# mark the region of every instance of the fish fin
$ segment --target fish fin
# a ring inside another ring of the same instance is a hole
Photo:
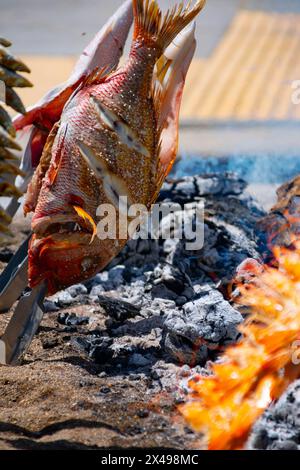
[[[53,124],[59,120],[63,109],[70,96],[82,81],[86,77],[90,75],[96,67],[101,67],[110,66],[113,68],[118,65],[133,20],[132,4],[131,0],[126,0],[111,18],[107,22],[85,49],[76,64],[68,80],[49,91],[39,102],[32,107],[28,109],[25,116],[16,116],[14,123],[16,130],[22,129],[26,126],[36,123],[43,122],[46,117]]]
[[[133,0],[134,22],[135,20],[134,35],[134,40],[140,40],[145,43],[154,45],[163,52],[173,40],[198,14],[203,8],[207,0],[197,0],[193,6],[190,0],[185,7],[183,2],[171,9],[163,16],[161,11],[156,1],[154,0]]]
[[[48,150],[50,153],[49,157],[50,161],[49,168],[47,173],[48,185],[53,186],[56,180],[60,167],[64,151],[65,139],[67,133],[68,123],[64,129],[64,133],[60,135],[59,139],[57,143],[56,150],[55,154],[53,154],[52,149],[55,138],[57,133],[60,126],[58,122],[55,126],[54,132],[49,141],[49,145]]]
[[[121,177],[109,170],[107,164],[100,158],[97,155],[93,149],[82,142],[78,141],[77,145],[81,155],[89,167],[94,173],[97,180],[102,184],[105,195],[116,208],[122,210],[123,204],[121,197],[126,197],[129,205],[131,205],[133,202],[129,189],[124,181]]]
[[[83,78],[81,82],[77,88],[74,91],[67,102],[66,107],[69,101],[70,102],[78,92],[84,88],[88,87],[92,85],[97,85],[104,82],[108,75],[114,71],[115,70],[110,67],[107,66],[99,68],[97,66],[90,74]]]
[[[32,107],[27,109],[26,115],[18,115],[13,119],[14,127],[18,132],[17,137],[24,140],[24,150],[18,148],[22,153],[22,167],[27,173],[27,177],[20,183],[25,192],[34,170],[38,165],[47,136],[53,125],[60,119],[64,106],[72,94],[78,87],[84,78],[90,75],[97,66],[99,68],[109,66],[113,69],[117,66],[122,55],[124,46],[133,20],[132,0],[126,0],[116,12],[96,35],[80,56],[71,75],[67,81],[51,90],[36,104]],[[24,109],[20,104],[15,101],[16,96],[9,96],[10,104],[14,101],[14,105],[17,111],[24,113]],[[40,142],[41,145],[31,148],[32,139],[36,137],[39,132]],[[2,139],[0,131],[0,141]]]
[[[156,104],[158,130],[161,141],[161,145],[159,157],[160,163],[166,170],[166,175],[171,171],[177,155],[178,147],[178,136],[180,109],[183,93],[186,77],[196,49],[195,30],[195,23],[184,30],[169,47],[165,52],[166,57],[170,64],[170,69],[162,84],[162,91],[160,97],[160,102]]]
[[[81,217],[85,222],[88,221],[92,227],[93,231],[92,237],[90,243],[91,245],[95,238],[95,237],[97,234],[97,227],[95,222],[93,219],[82,207],[73,205],[73,207],[79,217]]]
[[[178,148],[178,139],[179,117],[180,108],[185,81],[188,70],[195,52],[196,44],[194,33],[196,29],[194,24],[184,30],[167,49],[164,54],[158,61],[156,65],[156,73],[154,77],[153,90],[153,97],[157,119],[157,132],[160,139],[160,146],[158,152],[158,159],[157,178],[152,203],[157,197],[165,179],[171,170],[176,159]]]
[[[142,142],[137,134],[124,119],[106,106],[95,97],[91,94],[91,101],[94,106],[97,113],[97,117],[103,126],[111,131],[115,132],[116,135],[121,143],[125,145],[130,149],[132,149],[144,156],[150,159],[151,155],[147,148]]]

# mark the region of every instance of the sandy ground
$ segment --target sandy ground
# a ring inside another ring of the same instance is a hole
[[[57,313],[47,313],[21,366],[11,367],[0,366],[0,449],[32,449],[37,450],[56,449],[84,449],[154,447],[185,449],[196,447],[198,436],[187,428],[184,421],[178,413],[174,399],[175,383],[179,381],[180,368],[174,366],[174,386],[168,390],[159,385],[158,381],[141,374],[124,375],[122,370],[106,369],[91,362],[73,346],[72,339],[84,332],[84,328],[79,328],[75,333],[57,323]],[[16,237],[9,247],[13,250],[28,233],[28,226],[21,217],[12,227]],[[70,309],[79,316],[91,316],[92,305],[80,305]],[[0,315],[0,332],[4,331],[10,315]],[[101,309],[98,313],[98,325],[104,324],[105,317]],[[0,263],[0,272],[5,265]]]

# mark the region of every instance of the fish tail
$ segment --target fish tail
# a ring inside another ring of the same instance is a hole
[[[186,6],[182,2],[169,10],[164,16],[155,0],[133,0],[133,7],[135,23],[134,30],[134,41],[142,42],[148,46],[156,47],[161,54],[179,33],[193,20],[204,7],[206,0],[198,0],[195,2],[189,1]]]

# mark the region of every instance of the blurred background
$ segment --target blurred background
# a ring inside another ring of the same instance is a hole
[[[207,5],[197,21],[197,53],[188,76],[181,114],[180,154],[183,158],[175,169],[178,175],[185,173],[234,170],[249,181],[251,191],[267,207],[273,203],[277,185],[300,172],[300,106],[292,103],[292,83],[300,78],[300,0],[207,0]],[[121,0],[51,0],[0,0],[0,35],[9,38],[13,43],[13,52],[21,57],[32,69],[31,78],[35,88],[19,90],[26,105],[34,103],[50,88],[67,79],[78,56],[93,36],[122,2]],[[177,3],[171,0],[158,0],[161,7],[165,9]]]

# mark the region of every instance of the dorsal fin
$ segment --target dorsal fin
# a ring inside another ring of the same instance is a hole
[[[115,69],[112,70],[110,66],[104,66],[106,67],[96,68],[93,70],[94,71],[82,80],[81,87],[84,88],[92,85],[96,85],[104,82],[109,75],[115,71]]]
[[[95,68],[92,73],[91,72],[88,76],[84,77],[78,86],[73,92],[66,103],[65,107],[67,107],[69,102],[83,89],[93,85],[97,85],[104,82],[109,75],[115,71],[108,67],[103,67],[101,68]]]

